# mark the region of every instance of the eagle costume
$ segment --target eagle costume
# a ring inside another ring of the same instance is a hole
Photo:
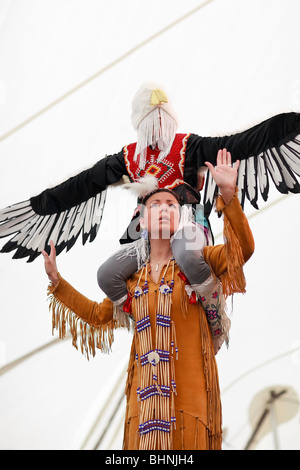
[[[183,203],[197,204],[200,200],[197,185],[197,173],[208,161],[215,165],[218,149],[226,148],[231,154],[233,163],[240,159],[237,184],[239,191],[239,198],[243,208],[245,197],[258,210],[257,200],[260,193],[265,202],[268,198],[270,178],[280,193],[299,193],[300,157],[300,113],[288,113],[277,115],[245,131],[228,136],[218,137],[202,137],[193,133],[177,134],[177,118],[167,95],[162,89],[152,84],[145,84],[136,94],[133,101],[132,122],[138,133],[137,143],[124,146],[120,152],[103,158],[90,168],[52,188],[46,189],[40,194],[29,199],[0,210],[0,238],[10,237],[0,251],[5,253],[14,252],[13,258],[28,258],[28,263],[38,257],[43,249],[49,250],[50,239],[55,243],[57,254],[70,250],[81,234],[83,245],[88,239],[91,243],[97,234],[105,208],[107,188],[126,177],[134,184],[147,174],[156,177],[158,187],[171,189],[177,193]],[[217,192],[216,185],[209,171],[203,191],[202,201],[206,218],[209,217]],[[125,236],[120,242],[133,241]]]

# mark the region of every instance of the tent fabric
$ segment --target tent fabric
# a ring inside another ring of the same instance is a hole
[[[131,102],[135,92],[142,82],[152,80],[167,85],[179,121],[179,131],[209,136],[229,135],[250,127],[276,114],[300,111],[300,64],[296,59],[299,49],[298,21],[300,8],[298,0],[231,0],[149,1],[45,0],[2,0],[0,7],[0,208],[31,197],[90,167],[106,155],[113,154],[136,137],[131,121]],[[88,361],[73,348],[70,341],[58,342],[40,351],[52,339],[46,292],[48,283],[41,258],[30,264],[23,260],[12,260],[10,254],[1,254],[0,265],[1,286],[0,307],[0,449],[120,449],[122,445],[125,375],[132,337],[125,330],[116,337],[112,353]],[[297,304],[299,248],[299,195],[280,195],[273,187],[266,202],[258,199],[259,212],[246,202],[245,209],[255,238],[256,250],[245,269],[247,289],[246,295],[236,295],[228,305],[232,322],[230,349],[219,352],[218,361],[223,406],[224,450],[244,449],[263,410],[252,403],[259,392],[272,386],[294,389],[298,398],[292,403],[282,397],[280,406],[294,406],[293,417],[277,426],[278,442],[281,449],[299,449],[299,411],[297,407],[300,391],[300,346],[298,325],[299,308]],[[92,243],[76,246],[58,257],[59,269],[63,276],[89,298],[100,301],[104,295],[98,288],[96,275],[99,265],[119,247],[119,239],[131,218],[135,203],[134,196],[112,187],[107,193],[106,208],[98,235]],[[270,422],[268,431],[253,444],[253,449],[274,449],[274,429]],[[222,222],[214,212],[210,219],[217,243],[222,241]],[[39,351],[10,368],[6,367],[35,350]]]

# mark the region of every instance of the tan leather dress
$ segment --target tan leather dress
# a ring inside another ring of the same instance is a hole
[[[186,293],[184,281],[178,276],[180,269],[175,263],[173,272],[171,264],[165,274],[165,282],[169,282],[174,278],[170,315],[178,353],[170,345],[169,354],[170,373],[176,384],[176,393],[172,387],[167,399],[161,395],[157,399],[155,407],[160,407],[163,399],[168,402],[167,408],[171,408],[172,424],[168,429],[151,431],[156,438],[142,442],[139,430],[141,410],[141,399],[137,400],[142,371],[140,350],[141,344],[135,327],[129,362],[126,389],[127,403],[124,430],[124,450],[133,450],[150,445],[149,450],[161,449],[186,450],[220,450],[222,445],[222,430],[221,403],[217,369],[211,335],[205,313],[200,303],[190,303]],[[49,286],[48,292],[51,297],[51,307],[53,318],[53,329],[59,329],[61,339],[65,336],[68,327],[73,337],[73,345],[81,349],[87,356],[95,354],[97,348],[105,352],[110,348],[115,328],[128,326],[129,322],[125,315],[118,316],[111,302],[106,298],[100,304],[85,298],[61,277],[58,286]],[[234,291],[241,292],[245,290],[242,268],[243,263],[249,259],[254,250],[253,237],[246,218],[236,196],[225,206],[221,199],[218,208],[224,213],[226,244],[206,247],[204,251],[204,257],[223,284],[226,296]],[[152,340],[154,348],[156,336],[156,315],[160,280],[155,284],[148,269],[148,308]],[[139,280],[141,273],[136,273],[128,282],[128,290],[132,292]],[[132,302],[132,316],[135,317],[135,303]],[[145,280],[142,275],[140,281],[142,285]],[[153,408],[153,418],[156,413]]]

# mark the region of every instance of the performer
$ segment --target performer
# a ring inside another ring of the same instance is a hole
[[[186,276],[190,286],[189,290],[191,297],[191,301],[194,301],[194,297],[203,298],[211,295],[209,294],[218,290],[218,286],[210,269],[203,257],[203,250],[205,246],[209,244],[209,238],[206,230],[204,226],[195,222],[193,214],[189,210],[187,206],[183,205],[181,209],[181,221],[176,231],[171,238],[171,247],[173,255],[180,269]],[[149,247],[148,232],[142,229],[140,240],[129,247],[119,251],[111,256],[106,262],[101,265],[98,271],[98,283],[103,292],[114,302],[117,307],[125,308],[128,301],[127,284],[127,279],[139,269],[149,256]],[[134,187],[140,197],[144,195],[143,203],[147,200],[146,195],[151,194],[155,189],[159,190],[156,178],[152,182],[149,176],[145,184],[141,179]],[[224,149],[218,152],[217,162],[221,164],[225,163],[231,167],[231,154]],[[156,271],[164,261],[163,259],[157,259]],[[204,308],[209,308],[209,305],[202,304]],[[237,172],[239,165],[239,160],[236,169]],[[143,207],[141,203],[139,213]],[[180,205],[180,199],[178,196],[178,202]],[[169,233],[165,234],[170,238]]]
[[[200,303],[189,303],[185,288],[185,279],[173,257],[170,240],[160,237],[164,228],[168,228],[171,236],[175,233],[180,222],[180,214],[177,196],[170,190],[158,189],[145,197],[145,211],[142,215],[141,224],[148,229],[151,247],[149,260],[127,282],[128,290],[132,295],[130,315],[135,320],[134,333],[129,361],[126,388],[127,403],[124,430],[124,450],[138,449],[157,450],[199,449],[220,450],[222,443],[222,425],[220,393],[212,337],[205,312]],[[50,256],[44,250],[45,268],[51,282],[49,289],[54,328],[58,328],[63,339],[68,324],[76,347],[79,327],[82,352],[94,355],[97,347],[106,352],[110,349],[114,336],[114,329],[121,326],[129,327],[130,317],[114,307],[107,297],[99,304],[84,297],[62,278],[57,269],[54,245],[52,241]],[[221,283],[225,294],[245,291],[245,282],[243,274],[243,265],[251,256],[255,248],[251,231],[238,199],[235,184],[237,174],[236,169],[218,162],[216,169],[207,164],[222,193],[217,202],[218,210],[224,215],[224,234],[226,241],[225,245],[205,246],[203,254],[206,261]],[[214,317],[219,316],[221,300],[215,292],[214,301]],[[157,259],[164,259],[164,265],[156,272]]]
[[[241,161],[238,178],[239,198],[243,208],[245,197],[257,208],[259,191],[264,201],[268,198],[270,177],[280,193],[300,193],[298,177],[300,173],[300,114],[288,113],[277,115],[244,131],[229,136],[217,137],[203,137],[190,133],[177,133],[177,119],[168,95],[156,84],[147,84],[138,90],[133,100],[132,122],[137,132],[137,142],[124,146],[120,152],[103,158],[91,168],[84,171],[53,188],[47,189],[40,194],[25,201],[0,210],[0,237],[9,237],[8,242],[2,247],[1,252],[15,252],[13,258],[26,258],[32,262],[44,249],[49,252],[50,247],[49,242],[53,240],[58,254],[65,249],[69,251],[82,233],[82,242],[93,241],[97,233],[105,206],[107,189],[112,185],[121,181],[124,176],[133,183],[146,175],[155,175],[159,187],[172,189],[179,195],[181,203],[198,205],[199,199],[198,172],[204,169],[206,160],[215,166],[218,150],[226,148],[231,154],[233,163]],[[214,203],[217,187],[209,172],[205,184],[202,201],[207,220]],[[120,242],[134,241],[139,238],[139,232],[128,230]]]

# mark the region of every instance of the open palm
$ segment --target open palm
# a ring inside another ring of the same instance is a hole
[[[232,160],[231,155],[226,149],[218,150],[217,159],[217,164],[215,168],[210,162],[205,162],[206,166],[208,167],[210,172],[224,199],[228,202],[233,195],[234,194],[237,181],[238,170],[240,162],[239,159],[233,168],[232,164]]]

